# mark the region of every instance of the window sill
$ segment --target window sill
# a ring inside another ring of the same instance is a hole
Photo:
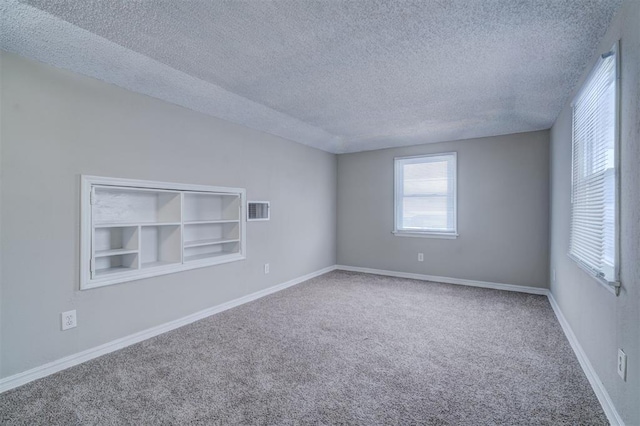
[[[395,236],[406,237],[428,238],[445,239],[457,239],[458,235],[457,233],[444,233],[430,232],[408,231],[391,231]]]
[[[594,271],[579,259],[575,256],[568,252],[567,255],[571,260],[577,264],[577,266],[585,272],[592,278],[607,290],[616,296],[619,296],[621,286],[619,282],[610,282],[607,280],[596,275]]]

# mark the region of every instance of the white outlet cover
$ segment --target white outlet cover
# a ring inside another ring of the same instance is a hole
[[[264,263],[264,272],[265,274],[269,274],[270,270],[270,266],[267,262],[265,265]]]
[[[627,355],[621,350],[623,349],[618,349],[617,371],[620,377],[625,381],[626,381],[627,358]]]
[[[418,260],[419,262],[423,262],[424,260],[424,254],[422,253],[418,253]]]
[[[76,309],[71,311],[68,311],[61,313],[61,327],[63,331],[68,329],[75,328],[77,325]]]

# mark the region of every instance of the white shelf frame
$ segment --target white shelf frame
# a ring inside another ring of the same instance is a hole
[[[138,253],[140,249],[124,249],[120,249],[100,250],[96,250],[94,254],[95,254],[96,259],[98,257],[106,257],[119,255],[130,254]]]
[[[192,225],[211,224],[215,224],[232,223],[236,223],[240,222],[240,220],[232,219],[220,219],[218,220],[204,220],[184,221],[183,224],[186,225]]]
[[[240,238],[230,239],[223,238],[221,239],[208,239],[196,240],[189,242],[184,242],[183,245],[184,248],[199,247],[213,245],[218,245],[228,243],[240,242]]]
[[[84,290],[198,268],[246,259],[246,189],[238,188],[139,180],[82,175],[81,182],[80,289]],[[94,187],[108,188],[139,191],[177,192],[180,197],[180,222],[118,222],[93,224],[92,205],[92,191]],[[139,241],[137,249],[117,249],[93,251],[94,229],[103,228],[138,227],[138,238],[142,238],[140,229],[147,226],[178,226],[180,233],[180,262],[167,263],[162,261],[152,262],[158,266],[149,266],[142,263],[142,248]],[[191,221],[184,221],[185,194],[197,194],[235,197],[239,199],[238,219]],[[202,243],[193,244],[184,240],[186,226],[204,224],[223,224],[226,223],[237,223],[239,227],[238,238],[202,239]],[[110,271],[92,275],[90,270],[95,259],[136,253],[138,260],[137,268],[124,268],[120,271]],[[209,257],[186,263],[184,253],[187,248],[202,247],[226,243],[239,243],[239,250],[235,253],[212,254]]]

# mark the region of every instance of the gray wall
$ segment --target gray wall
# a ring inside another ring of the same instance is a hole
[[[338,155],[338,263],[344,265],[537,287],[548,287],[549,131],[536,132],[348,154]],[[453,240],[393,236],[393,157],[456,151],[458,156],[458,238]],[[425,260],[421,263],[417,261],[418,252],[424,252]]]
[[[627,1],[614,21],[584,74],[584,79],[597,59],[597,54],[608,50],[616,39],[621,38],[621,223],[621,271],[622,291],[619,297],[614,296],[584,272],[567,256],[569,240],[571,172],[571,109],[568,102],[551,130],[551,234],[550,268],[556,270],[556,280],[551,283],[552,293],[623,419],[629,425],[640,425],[640,203],[640,100],[640,1]],[[617,374],[616,369],[617,348],[622,348],[628,356],[628,380],[624,383]]]
[[[1,140],[2,161],[1,222],[2,273],[1,278],[1,377],[7,376],[268,287],[335,264],[336,156],[242,127],[110,85],[3,53],[1,64],[2,115]],[[246,187],[248,199],[272,200],[272,221],[247,224],[247,260],[79,292],[79,174],[84,174],[226,186]],[[76,308],[79,324],[76,329],[60,332],[60,312]],[[264,276],[262,265],[269,261],[272,273]]]

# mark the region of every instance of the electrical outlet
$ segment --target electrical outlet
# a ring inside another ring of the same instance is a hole
[[[269,274],[270,270],[270,266],[269,263],[265,263],[267,264],[264,264],[264,274]]]
[[[552,270],[552,282],[556,282],[556,270],[554,267]]]
[[[418,260],[419,262],[423,262],[424,260],[424,254],[422,253],[418,253]]]
[[[617,371],[620,377],[625,381],[626,381],[627,359],[627,355],[621,350],[623,349],[618,349],[617,367]]]
[[[76,310],[71,310],[73,311],[69,311],[61,313],[61,327],[63,331],[68,329],[75,328],[77,325]]]

